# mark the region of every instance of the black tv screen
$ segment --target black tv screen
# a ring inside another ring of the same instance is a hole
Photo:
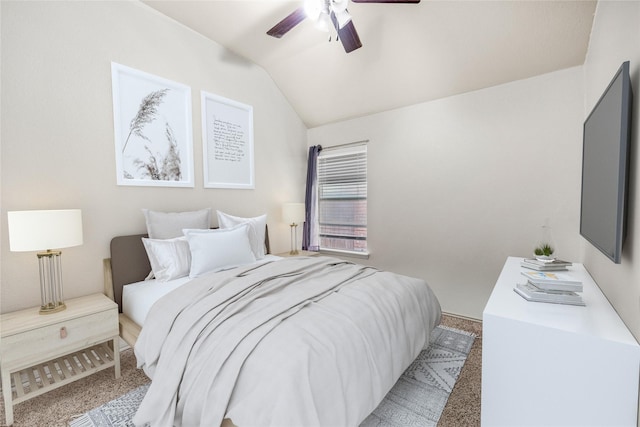
[[[629,157],[631,130],[632,91],[629,72],[629,61],[622,64],[609,85],[587,118],[584,123],[580,230],[580,234],[615,263],[621,263],[622,250],[625,234]]]

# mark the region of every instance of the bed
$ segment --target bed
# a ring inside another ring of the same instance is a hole
[[[270,254],[268,235],[265,231],[266,255],[256,262],[204,275],[193,279],[184,278],[166,282],[163,290],[144,280],[151,268],[142,240],[145,234],[115,237],[111,243],[111,258],[105,261],[105,292],[119,304],[121,337],[135,349],[138,363],[153,381],[134,419],[136,423],[158,426],[229,425],[359,425],[380,402],[402,373],[428,343],[431,331],[440,321],[440,305],[426,282],[329,257],[281,258]],[[141,298],[142,314],[131,312],[127,299]]]

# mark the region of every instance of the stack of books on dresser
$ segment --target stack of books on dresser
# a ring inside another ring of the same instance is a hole
[[[535,258],[526,258],[521,261],[521,266],[531,270],[542,271],[565,271],[573,264],[570,262],[558,259],[548,260],[539,260]]]
[[[517,284],[513,290],[528,301],[575,305],[585,306],[585,304],[582,298],[578,293],[583,291],[583,287],[582,282],[565,273],[561,273],[554,271],[522,271],[522,275],[527,278],[527,282],[523,284]]]

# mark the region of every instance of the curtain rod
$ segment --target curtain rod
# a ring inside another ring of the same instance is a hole
[[[368,138],[367,140],[363,140],[349,143],[332,146],[326,147],[320,146],[322,151],[329,151],[335,149],[340,149],[352,146],[363,145],[369,142]]]

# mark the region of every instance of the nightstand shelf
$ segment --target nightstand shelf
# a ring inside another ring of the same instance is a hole
[[[102,294],[95,294],[66,301],[67,310],[52,314],[40,315],[37,308],[27,309],[1,315],[2,346],[0,348],[0,363],[2,378],[2,387],[7,425],[13,424],[13,405],[27,400],[104,369],[113,367],[117,379],[120,375],[118,309],[115,303]]]
[[[16,404],[27,400],[59,387],[107,368],[115,367],[116,363],[114,353],[108,343],[102,343],[92,347],[38,364],[12,373],[11,377],[13,381],[12,396],[12,403]]]

